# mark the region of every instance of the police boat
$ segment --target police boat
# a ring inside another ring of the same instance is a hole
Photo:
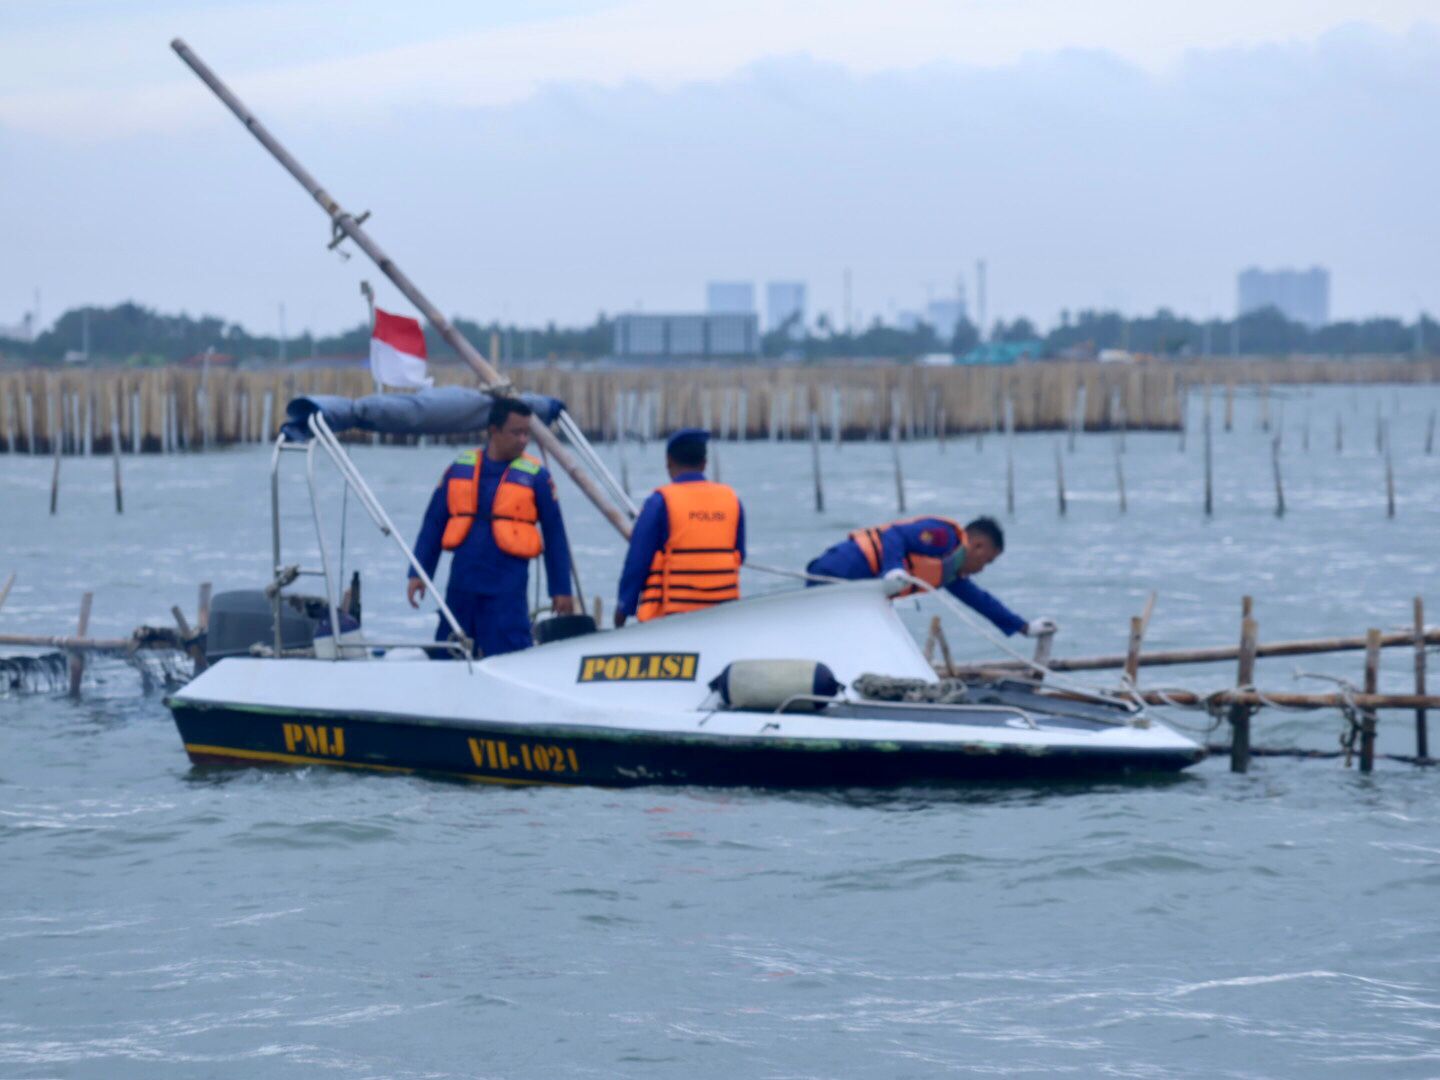
[[[223,594],[212,613],[210,649],[215,661],[167,700],[186,751],[196,765],[298,765],[426,774],[494,784],[876,787],[985,780],[1031,780],[1174,773],[1202,759],[1204,748],[1145,714],[1142,707],[1101,693],[1016,679],[968,682],[939,678],[891,603],[908,581],[884,579],[774,592],[613,630],[599,630],[584,616],[537,626],[537,645],[522,652],[476,659],[440,596],[339,442],[338,429],[438,434],[479,430],[491,399],[482,391],[451,387],[402,396],[295,399],[271,459],[275,578],[263,592]],[[415,567],[456,637],[451,662],[395,662],[403,643],[369,640],[360,626],[355,588],[340,590],[315,497],[315,454],[326,454],[363,507]],[[278,477],[282,461],[294,454],[306,458],[321,564],[308,570],[282,563]],[[614,493],[620,489],[557,400],[524,395],[542,420],[558,429],[588,468]],[[323,580],[323,597],[298,597],[293,585],[307,575]]]

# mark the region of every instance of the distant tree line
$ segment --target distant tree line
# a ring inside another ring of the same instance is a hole
[[[1435,353],[1440,350],[1440,324],[1426,315],[1409,325],[1397,317],[1337,322],[1313,329],[1292,321],[1272,307],[1230,320],[1194,321],[1162,309],[1150,316],[1136,318],[1105,311],[1062,312],[1059,325],[1043,334],[1026,318],[995,322],[987,339],[1000,342],[1038,342],[1040,355],[1052,358],[1087,358],[1109,349],[1174,358],[1202,356],[1301,354],[1333,355]],[[92,358],[142,365],[174,362],[215,349],[243,360],[292,361],[313,357],[362,356],[368,351],[369,327],[363,323],[341,333],[327,336],[297,335],[282,342],[275,336],[251,334],[241,326],[214,316],[165,315],[131,302],[115,306],[70,309],[32,342],[0,340],[0,358],[58,364],[67,354],[87,351]],[[862,328],[839,328],[823,313],[811,328],[802,328],[795,319],[763,335],[762,352],[767,357],[810,361],[845,358],[912,358],[939,352],[963,354],[980,344],[978,328],[964,320],[947,339],[924,321],[906,329],[875,321]],[[586,327],[525,327],[455,318],[456,329],[488,356],[493,336],[503,362],[550,359],[593,359],[609,355],[613,347],[613,321],[602,313]],[[427,342],[432,358],[450,357],[453,351],[427,326]]]

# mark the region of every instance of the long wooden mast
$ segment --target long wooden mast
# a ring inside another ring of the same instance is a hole
[[[347,237],[357,245],[428,320],[492,391],[509,394],[513,390],[499,372],[487,361],[366,233],[361,222],[341,207],[238,98],[183,40],[177,38],[170,43],[175,52],[230,110],[271,155],[304,187],[331,219],[337,240]],[[630,537],[631,520],[609,501],[601,489],[539,417],[533,417],[531,426],[536,440],[561,467],[623,537]]]

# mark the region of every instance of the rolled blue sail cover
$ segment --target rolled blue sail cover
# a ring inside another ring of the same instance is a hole
[[[335,433],[353,430],[396,435],[428,435],[443,436],[476,432],[486,428],[493,395],[481,390],[457,386],[429,388],[412,394],[376,394],[358,398],[318,394],[296,397],[288,403],[282,431],[287,441],[304,442],[310,437],[308,422],[313,413],[319,411]],[[553,423],[565,407],[559,399],[533,393],[523,393],[518,396],[547,424]]]

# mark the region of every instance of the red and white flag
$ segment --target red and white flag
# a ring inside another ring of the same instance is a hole
[[[376,307],[374,311],[374,324],[370,346],[370,365],[374,379],[379,385],[403,388],[427,388],[433,385],[433,380],[428,376],[426,363],[427,351],[423,329],[417,320],[391,314]]]

